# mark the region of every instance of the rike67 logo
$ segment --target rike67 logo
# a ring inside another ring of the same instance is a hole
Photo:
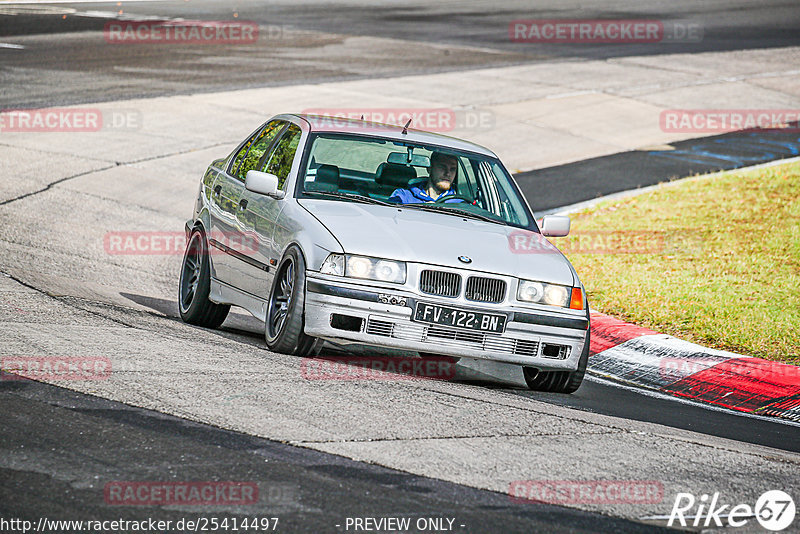
[[[720,495],[717,491],[711,496],[704,494],[697,498],[692,493],[678,493],[668,520],[667,526],[679,525],[683,527],[691,526],[696,527],[741,527],[747,525],[754,517],[761,527],[769,531],[782,531],[789,527],[794,521],[796,512],[795,504],[791,496],[781,490],[771,490],[762,494],[756,501],[754,506],[745,503],[735,504],[725,504],[720,499]]]

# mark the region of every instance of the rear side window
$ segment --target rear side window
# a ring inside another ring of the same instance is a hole
[[[258,165],[267,150],[278,134],[286,123],[283,121],[271,121],[257,134],[244,145],[237,154],[231,167],[232,171],[232,175],[243,181],[245,180],[247,171],[255,169],[259,171]]]
[[[273,174],[279,178],[279,189],[283,189],[291,168],[299,143],[301,135],[301,131],[299,127],[290,123],[285,132],[275,146],[270,155],[264,171]]]

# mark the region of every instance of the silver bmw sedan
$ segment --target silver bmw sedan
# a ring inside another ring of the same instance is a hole
[[[221,326],[232,305],[242,307],[264,323],[266,343],[272,351],[300,355],[315,355],[324,341],[401,349],[427,355],[490,360],[521,366],[529,388],[564,393],[576,391],[584,377],[589,351],[589,310],[584,288],[570,262],[545,238],[568,235],[570,223],[567,217],[549,216],[538,222],[513,179],[493,151],[469,142],[405,127],[328,116],[278,115],[259,127],[229,155],[210,164],[200,185],[192,219],[186,222],[187,243],[179,285],[179,311],[184,322],[210,328]]]

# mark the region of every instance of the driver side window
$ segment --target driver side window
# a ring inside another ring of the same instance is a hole
[[[271,121],[252,139],[247,142],[236,156],[232,165],[232,175],[242,181],[244,181],[249,170],[257,169],[258,164],[261,159],[278,134],[282,129],[286,123],[283,121]]]
[[[299,127],[290,123],[285,132],[272,150],[265,168],[265,172],[273,174],[279,178],[278,188],[282,190],[291,169],[299,143],[301,135],[301,131]]]

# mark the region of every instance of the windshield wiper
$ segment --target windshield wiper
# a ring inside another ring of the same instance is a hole
[[[505,221],[498,219],[464,210],[454,207],[448,207],[444,209],[429,204],[419,203],[412,203],[408,204],[397,205],[400,207],[412,207],[426,211],[429,211],[448,214],[456,216],[462,216],[488,222],[507,225]]]
[[[345,198],[366,203],[388,206],[398,206],[393,204],[361,195],[351,193],[347,193],[335,191],[311,191],[303,191],[304,194],[311,195],[315,195],[339,198]]]

